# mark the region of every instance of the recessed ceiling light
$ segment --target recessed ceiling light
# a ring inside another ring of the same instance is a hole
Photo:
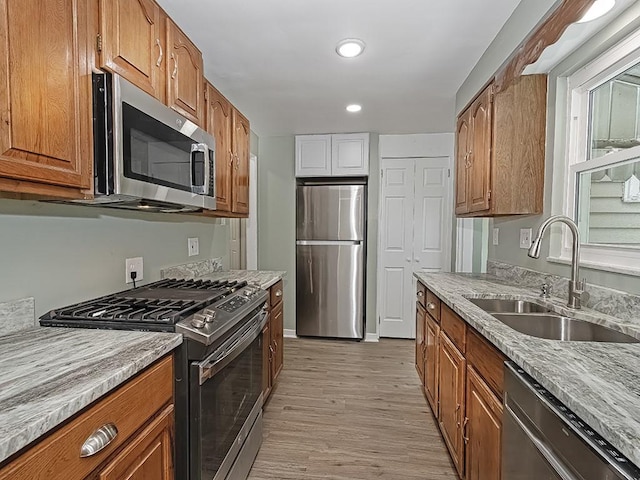
[[[613,8],[615,4],[615,0],[596,0],[589,9],[584,15],[577,23],[583,23],[591,21],[600,17],[606,14]]]
[[[341,40],[338,44],[336,48],[336,52],[341,56],[347,58],[351,58],[355,57],[359,55],[364,51],[365,45],[363,41],[359,39],[347,39]]]
[[[347,111],[353,113],[360,112],[362,109],[361,105],[357,104],[351,104],[346,107],[346,109]]]

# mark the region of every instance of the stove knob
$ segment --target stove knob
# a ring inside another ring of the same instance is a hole
[[[206,324],[206,316],[199,314],[194,314],[193,318],[191,321],[191,325],[195,328],[204,328]]]
[[[217,311],[210,309],[204,309],[202,313],[205,318],[205,322],[210,323],[211,323],[215,320]]]

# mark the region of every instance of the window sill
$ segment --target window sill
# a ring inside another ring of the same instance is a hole
[[[580,260],[580,267],[592,270],[606,271],[607,272],[632,276],[640,277],[640,269],[631,267],[619,266],[586,260]],[[571,265],[571,257],[555,256],[549,256],[545,259],[551,263]]]

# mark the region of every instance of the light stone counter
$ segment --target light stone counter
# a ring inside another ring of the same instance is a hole
[[[182,343],[182,335],[171,333],[152,333],[146,332],[34,327],[0,337],[0,462],[60,424],[161,357],[170,352]]]
[[[587,309],[574,313],[562,306],[567,301],[556,297],[546,300],[541,299],[533,289],[516,287],[511,283],[488,275],[432,274],[419,272],[414,275],[444,302],[506,355],[533,377],[633,462],[640,467],[640,344],[607,343],[545,340],[517,332],[470,302],[466,298],[498,297],[508,299],[525,299],[544,304],[552,304],[556,310],[559,306],[572,316],[609,326],[640,339],[640,316],[622,322],[613,317]]]

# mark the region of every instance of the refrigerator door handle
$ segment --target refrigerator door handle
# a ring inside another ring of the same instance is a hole
[[[364,242],[361,240],[334,240],[330,241],[322,240],[297,240],[295,245],[302,245],[311,246],[318,245],[322,246],[335,245],[360,245]]]

